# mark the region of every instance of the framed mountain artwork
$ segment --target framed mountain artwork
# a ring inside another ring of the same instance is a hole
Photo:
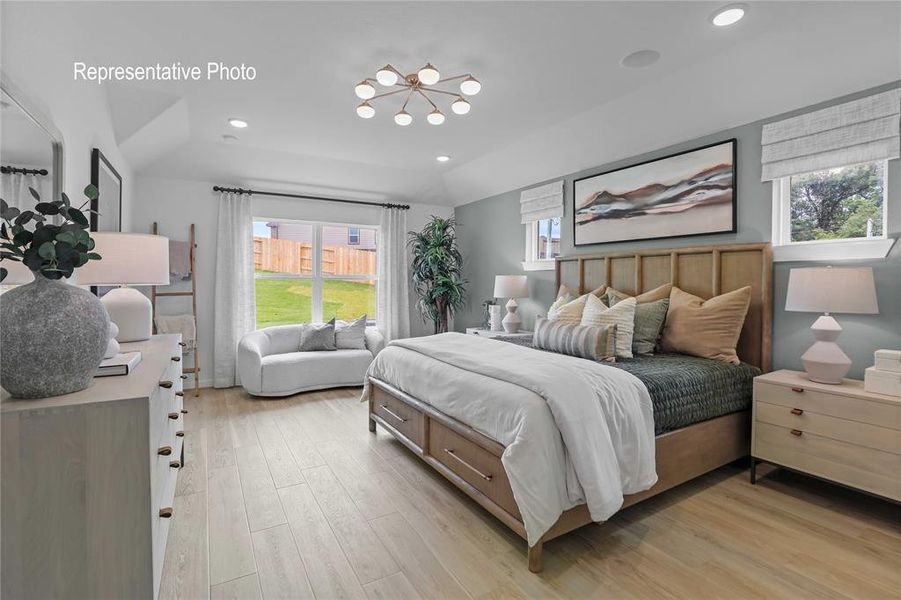
[[[736,215],[736,139],[731,139],[684,152],[575,180],[573,184],[574,244],[578,246],[623,241],[669,238],[696,235],[735,232],[737,228]]]

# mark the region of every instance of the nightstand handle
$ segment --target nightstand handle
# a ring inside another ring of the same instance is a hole
[[[799,430],[795,429],[793,429],[789,432],[793,435],[796,436],[801,436],[803,432]]]
[[[798,416],[802,415],[804,411],[802,409],[796,408],[792,408],[790,412],[791,412],[791,414]]]
[[[804,388],[798,387],[792,387],[791,390],[796,393],[802,393],[805,391]]]

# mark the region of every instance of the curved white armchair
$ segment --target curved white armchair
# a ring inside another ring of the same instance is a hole
[[[286,396],[305,391],[337,387],[362,385],[368,368],[374,357],[385,345],[383,336],[372,326],[365,330],[366,349],[341,349],[334,351],[298,352],[303,325],[286,325],[261,329],[245,335],[239,343],[237,357],[237,367],[242,385],[249,394],[260,396]]]

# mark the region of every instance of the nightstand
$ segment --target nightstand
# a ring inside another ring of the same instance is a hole
[[[901,398],[864,391],[863,381],[847,380],[840,386],[812,382],[801,372],[780,370],[757,377],[754,381],[752,440],[751,483],[756,483],[756,465],[760,461],[808,474],[846,486],[901,502]]]
[[[493,338],[500,336],[518,338],[526,338],[531,339],[533,336],[533,332],[521,330],[515,333],[508,333],[505,331],[494,331],[482,328],[467,328],[466,333],[470,335],[477,335],[482,337]]]

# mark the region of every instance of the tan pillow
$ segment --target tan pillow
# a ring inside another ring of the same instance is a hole
[[[670,303],[662,336],[659,346],[663,351],[678,352],[738,364],[740,362],[735,350],[750,302],[751,288],[747,286],[705,301],[674,286],[670,296]]]
[[[603,299],[603,297],[608,288],[605,284],[589,292],[593,295],[601,299]]]
[[[589,294],[582,313],[581,325],[593,327],[615,326],[615,333],[616,341],[615,345],[617,357],[628,358],[633,358],[632,348],[636,302],[634,298],[629,298],[618,303],[614,306],[609,308],[596,296]]]
[[[562,299],[554,303],[548,311],[548,320],[553,321],[559,321],[565,323],[577,325],[581,323],[583,309],[585,305],[588,296],[587,294],[568,302],[562,303]]]
[[[568,298],[571,300],[576,294],[569,289],[565,284],[561,284],[559,288],[557,293],[556,300],[560,300],[562,298]]]
[[[649,303],[670,297],[671,291],[673,288],[672,284],[667,283],[634,297],[639,304]],[[612,288],[607,288],[606,293],[610,296],[616,297],[617,302],[633,296],[622,292]]]

